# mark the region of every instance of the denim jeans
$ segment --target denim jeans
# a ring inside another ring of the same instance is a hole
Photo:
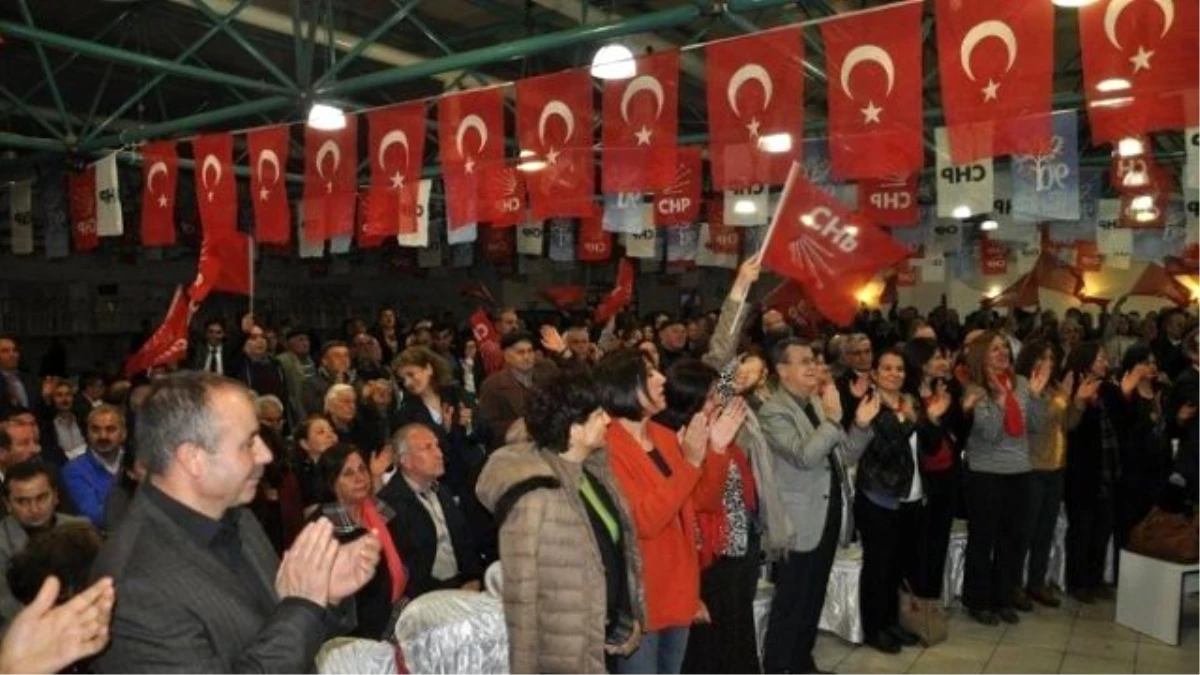
[[[661,674],[668,675],[680,673],[688,641],[690,627],[671,627],[645,633],[637,650],[632,655],[618,660],[617,672],[623,675]]]

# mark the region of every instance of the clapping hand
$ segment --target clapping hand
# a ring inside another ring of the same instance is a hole
[[[1033,372],[1029,384],[1031,393],[1035,397],[1040,397],[1049,382],[1052,371],[1052,364],[1048,362],[1040,362]]]
[[[719,454],[723,454],[732,442],[745,420],[747,413],[747,405],[742,397],[734,397],[724,407],[711,423],[709,440],[711,448]]]
[[[680,441],[685,458],[692,466],[699,467],[703,461],[707,448],[710,434],[708,420],[703,414],[697,413],[685,428],[681,430]]]
[[[378,537],[373,531],[348,543],[337,545],[336,551],[330,573],[328,591],[330,605],[335,605],[356,592],[369,582],[374,575],[381,555],[381,544]]]
[[[322,607],[328,606],[330,598],[330,575],[338,550],[338,544],[333,535],[333,526],[327,518],[321,518],[303,528],[293,544],[284,554],[278,570],[275,585],[279,598],[296,597],[310,601]]]
[[[881,402],[879,395],[873,394],[863,398],[858,405],[855,414],[855,424],[861,428],[867,428],[878,414],[880,412]]]
[[[17,614],[9,625],[0,648],[0,673],[54,673],[62,671],[75,662],[98,653],[109,642],[109,629],[115,598],[114,582],[109,578],[103,578],[61,605],[55,606],[62,585],[54,575],[46,579],[34,600]]]
[[[944,382],[938,381],[935,392],[926,406],[926,414],[930,420],[936,423],[943,417],[950,407],[951,399]]]
[[[866,395],[870,388],[871,382],[870,377],[866,375],[858,375],[850,385],[850,391],[854,398],[861,399]]]
[[[1080,384],[1074,395],[1074,399],[1078,404],[1086,405],[1091,403],[1096,400],[1102,380],[1101,379],[1089,374],[1084,379]]]
[[[1141,363],[1136,365],[1124,374],[1121,380],[1121,390],[1126,396],[1130,396],[1144,378],[1148,376],[1152,367],[1145,363]]]
[[[968,413],[972,413],[977,404],[983,399],[986,394],[982,388],[977,386],[970,386],[965,393],[962,402],[962,409]]]
[[[842,410],[840,394],[837,388],[832,382],[824,386],[820,391],[820,397],[821,403],[826,419],[841,425]]]

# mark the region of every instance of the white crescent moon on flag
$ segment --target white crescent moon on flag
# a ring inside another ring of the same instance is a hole
[[[1122,12],[1135,0],[1112,0],[1107,7],[1104,16],[1104,27],[1106,35],[1111,44],[1119,50],[1122,48],[1116,35],[1116,26]],[[1173,24],[1175,10],[1173,0],[1153,0],[1159,7],[1163,17],[1163,26],[1160,37],[1165,36]]]
[[[327,139],[319,148],[315,158],[317,172],[322,179],[326,178],[324,170],[324,158],[326,154],[332,154],[334,159],[332,169],[335,173],[340,163],[340,149],[337,144],[333,139]]]
[[[888,52],[876,45],[870,44],[864,44],[856,47],[849,52],[843,61],[840,76],[842,88],[848,98],[854,99],[849,86],[850,77],[854,68],[861,63],[871,61],[879,64],[884,70],[887,77],[887,89],[885,95],[889,95],[893,88],[895,72],[893,61]]]
[[[988,37],[994,37],[1003,41],[1006,47],[1008,58],[1006,70],[1010,70],[1016,59],[1018,47],[1016,37],[1011,28],[1004,22],[997,20],[988,20],[980,23],[971,28],[964,37],[960,50],[961,63],[966,74],[974,82],[975,77],[971,68],[970,61],[971,54],[978,43]]]
[[[263,168],[264,163],[271,164],[274,168],[274,179],[272,185],[278,182],[280,175],[280,167],[277,155],[272,149],[264,149],[260,154],[256,166],[258,175],[258,179],[261,183],[265,183]]]
[[[394,129],[387,132],[382,138],[377,153],[377,161],[380,169],[386,168],[384,160],[385,152],[390,145],[398,143],[404,148],[406,168],[410,160],[408,139],[406,133],[402,130],[398,129]]]
[[[213,181],[214,185],[220,182],[222,171],[221,164],[215,155],[209,154],[204,157],[202,164],[202,170],[201,172],[203,185],[206,189],[210,189],[208,178],[208,171],[210,167],[214,169],[215,177]]]
[[[488,132],[485,122],[477,115],[471,114],[462,119],[458,127],[456,134],[456,144],[458,151],[460,157],[465,156],[463,149],[463,141],[467,130],[472,128],[476,129],[480,136],[480,141],[477,152],[481,152],[486,145],[488,138]]]
[[[641,75],[632,80],[623,93],[620,106],[622,118],[628,125],[628,105],[633,96],[644,90],[649,92],[654,96],[656,103],[655,120],[661,114],[665,97],[661,83],[654,77],[650,75]]]
[[[740,117],[736,99],[740,87],[749,80],[757,80],[764,90],[764,108],[769,107],[773,92],[773,82],[768,71],[757,63],[747,63],[734,72],[727,87],[727,97],[731,109],[736,116]]]
[[[560,100],[555,99],[548,102],[543,108],[540,115],[538,125],[539,139],[542,145],[545,146],[545,131],[546,125],[550,118],[556,116],[560,117],[564,122],[566,126],[566,134],[564,138],[564,143],[570,140],[573,134],[575,122],[573,114],[570,108]]]
[[[146,191],[151,194],[154,194],[154,178],[160,173],[164,175],[168,175],[168,170],[164,161],[155,161],[150,167],[147,174]]]

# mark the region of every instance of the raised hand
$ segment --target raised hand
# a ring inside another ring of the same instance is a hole
[[[732,442],[745,420],[747,413],[747,405],[742,397],[733,397],[711,424],[709,437],[710,445],[714,452],[723,454]]]
[[[1086,405],[1096,400],[1102,380],[1092,375],[1087,375],[1080,384],[1074,395],[1074,399],[1077,403]]]
[[[349,543],[337,545],[328,581],[329,604],[338,604],[345,598],[355,593],[371,580],[375,573],[381,554],[381,545],[377,536],[373,531]]]
[[[1073,393],[1075,382],[1075,375],[1073,371],[1068,371],[1059,382],[1059,394],[1069,399]]]
[[[1150,366],[1143,363],[1135,366],[1125,373],[1122,378],[1120,386],[1123,393],[1127,396],[1131,395],[1140,383],[1150,372]]]
[[[750,287],[758,280],[761,270],[761,266],[758,256],[752,256],[744,261],[739,268],[738,272],[731,290],[731,295],[736,299],[741,299],[745,297]]]
[[[841,424],[842,412],[840,393],[834,384],[830,382],[823,387],[820,392],[820,398],[823,410],[826,418],[836,423]]]
[[[855,424],[862,428],[867,428],[878,414],[881,407],[881,398],[877,395],[870,395],[861,400],[855,412]]]
[[[554,354],[562,354],[567,351],[567,346],[564,339],[558,330],[552,326],[548,325],[543,325],[540,330],[543,347],[548,351]]]
[[[850,385],[850,393],[857,399],[863,398],[870,389],[871,381],[867,375],[859,375]]]
[[[94,655],[103,649],[108,642],[112,611],[115,603],[115,590],[111,578],[102,579],[61,605],[55,606],[62,585],[54,575],[46,579],[34,600],[16,615],[9,625],[0,648],[0,673],[58,673],[79,660]]]
[[[966,391],[962,400],[962,407],[965,412],[971,413],[980,401],[986,396],[986,392],[981,387],[975,386],[970,386]]]
[[[703,461],[708,445],[710,432],[708,420],[703,414],[697,413],[685,428],[681,430],[680,440],[685,459],[695,467],[699,467]]]
[[[1047,362],[1043,362],[1038,365],[1032,373],[1029,385],[1031,393],[1035,397],[1040,397],[1049,382],[1052,370],[1051,364]]]
[[[951,404],[951,398],[943,382],[938,382],[936,390],[926,407],[926,414],[930,420],[936,423],[943,417],[948,410]]]
[[[303,528],[291,547],[284,554],[280,564],[275,583],[279,598],[296,597],[308,600],[322,607],[328,606],[330,598],[330,575],[338,550],[338,544],[333,535],[333,526],[327,518],[321,518]]]

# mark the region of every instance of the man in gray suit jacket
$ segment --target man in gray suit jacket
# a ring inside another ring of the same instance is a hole
[[[848,434],[843,428],[839,393],[834,383],[819,383],[815,355],[807,342],[790,337],[775,344],[772,356],[782,389],[759,408],[758,418],[774,459],[774,469],[781,502],[796,531],[786,558],[777,564],[775,590],[764,647],[763,672],[820,672],[812,657],[828,580],[839,540],[852,529],[846,514],[852,492],[846,471],[867,446],[872,436],[868,426],[879,410],[879,398],[869,395],[858,407]]]
[[[252,498],[271,454],[259,436],[252,393],[238,383],[207,372],[179,373],[155,384],[139,410],[136,444],[149,473],[119,528],[103,547],[92,571],[95,577],[112,576],[120,601],[113,615],[110,646],[92,664],[96,672],[312,672],[316,652],[335,624],[332,608],[363,586],[375,573],[380,551],[377,537],[369,535],[339,546],[329,522],[323,518],[305,528],[280,563],[260,525],[245,506]]]

